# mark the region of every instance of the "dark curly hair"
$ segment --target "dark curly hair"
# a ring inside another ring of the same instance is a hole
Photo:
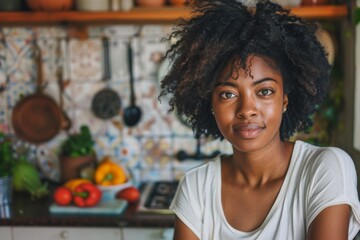
[[[286,112],[283,116],[280,131],[281,139],[288,139],[296,132],[307,130],[312,124],[311,115],[321,103],[326,95],[330,80],[331,65],[327,62],[327,54],[316,36],[317,25],[290,14],[288,10],[277,4],[269,1],[258,1],[254,7],[246,6],[242,3],[235,0],[194,0],[191,5],[193,12],[193,17],[188,20],[182,19],[176,26],[169,39],[178,39],[166,53],[171,62],[171,68],[162,81],[160,98],[166,95],[171,95],[169,103],[171,112],[175,109],[178,114],[186,116],[193,129],[195,136],[211,136],[215,138],[223,138],[216,124],[215,119],[211,112],[211,97],[218,74],[222,71],[231,58],[241,61],[243,69],[248,55],[255,55],[269,59],[275,63],[274,68],[280,72],[284,80],[284,92],[288,95],[289,103]]]

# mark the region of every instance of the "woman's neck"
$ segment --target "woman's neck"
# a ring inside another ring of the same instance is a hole
[[[225,161],[227,166],[225,176],[230,180],[235,181],[240,184],[244,184],[255,187],[264,185],[274,180],[285,177],[290,161],[294,144],[289,142],[285,142],[279,140],[279,142],[271,144],[260,150],[253,152],[242,152],[234,148],[234,154]]]

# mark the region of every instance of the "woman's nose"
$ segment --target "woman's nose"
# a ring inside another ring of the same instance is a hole
[[[239,97],[239,102],[238,102],[236,111],[236,115],[238,118],[247,119],[258,115],[258,111],[255,100],[250,96],[244,96],[240,98]]]

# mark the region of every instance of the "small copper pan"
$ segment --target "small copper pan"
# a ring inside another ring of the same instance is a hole
[[[36,144],[47,142],[57,135],[61,128],[61,122],[62,112],[55,100],[42,92],[42,85],[43,81],[42,77],[41,50],[35,41],[34,48],[34,60],[36,61],[38,70],[37,83],[37,89],[36,93],[27,96],[21,99],[16,105],[13,110],[12,117],[12,122],[15,133],[20,138],[28,142]]]

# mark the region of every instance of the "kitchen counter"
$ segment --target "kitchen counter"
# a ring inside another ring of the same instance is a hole
[[[54,227],[59,226],[86,227],[131,227],[154,228],[169,228],[173,227],[174,219],[174,214],[168,214],[144,213],[137,212],[137,204],[130,204],[124,212],[118,216],[76,215],[68,215],[64,216],[58,215],[54,215],[49,212],[49,206],[53,203],[50,196],[39,200],[31,200],[29,193],[14,193],[13,198],[13,203],[7,207],[2,207],[1,211],[0,226],[50,226]]]

